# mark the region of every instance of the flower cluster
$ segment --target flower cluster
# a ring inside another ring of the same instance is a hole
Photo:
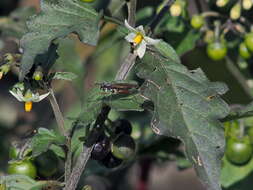
[[[40,95],[39,93],[35,93],[33,92],[29,89],[25,91],[25,88],[23,83],[18,83],[9,91],[18,101],[23,102],[25,102],[25,110],[26,112],[30,112],[32,109],[33,102],[39,102],[45,98],[50,94],[49,92],[45,94]]]

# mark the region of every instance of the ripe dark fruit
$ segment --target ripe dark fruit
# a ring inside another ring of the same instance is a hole
[[[234,139],[232,138],[227,141],[226,149],[226,153],[225,153],[227,158],[231,163],[241,165],[246,163],[251,159],[252,155],[252,147],[250,143],[248,138],[238,139]]]
[[[125,160],[132,158],[135,154],[135,149],[136,147],[134,139],[131,136],[127,135],[122,135],[118,137],[113,144],[112,149],[112,154],[116,157],[120,159]]]
[[[93,149],[91,154],[91,158],[95,160],[103,160],[107,155],[110,151],[110,141],[108,137],[104,136],[104,138],[102,140],[95,144],[94,148]]]
[[[226,43],[216,42],[212,42],[214,43],[209,43],[207,47],[207,54],[209,57],[210,58],[215,61],[221,60],[226,56],[227,52],[227,48],[225,44]]]
[[[37,165],[39,175],[43,177],[50,177],[56,173],[58,169],[58,159],[54,152],[50,151],[48,151],[42,154],[37,157],[36,157],[35,161],[36,167]]]
[[[117,158],[110,152],[101,162],[105,167],[110,168],[114,168],[119,166],[120,164],[121,166],[122,160]]]
[[[27,160],[21,160],[23,161],[18,161],[10,163],[8,167],[8,174],[19,174],[28,176],[34,179],[35,178],[37,174],[37,170],[33,163],[31,161]]]
[[[130,122],[128,120],[124,119],[119,119],[115,121],[114,124],[115,128],[114,133],[117,134],[123,133],[126,134],[130,135],[132,131],[132,126]]]
[[[251,56],[251,54],[247,47],[245,43],[242,42],[239,46],[239,53],[241,57],[245,59],[249,59]]]
[[[203,16],[199,15],[194,15],[191,20],[191,26],[195,29],[200,29],[204,24],[204,20]]]

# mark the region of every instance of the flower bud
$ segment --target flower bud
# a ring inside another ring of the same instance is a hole
[[[253,4],[252,0],[243,0],[242,3],[242,5],[243,9],[247,10],[251,9],[251,8]]]
[[[238,20],[236,19],[240,18],[241,14],[241,5],[242,4],[238,3],[234,5],[230,11],[230,18],[233,20]]]
[[[40,71],[35,71],[33,75],[33,79],[37,81],[39,81],[43,79],[43,73]]]
[[[172,4],[170,8],[170,13],[173,17],[177,17],[181,15],[182,13],[182,8],[181,4],[176,2],[177,3]]]
[[[216,6],[221,7],[223,7],[227,5],[229,1],[230,0],[217,0],[216,2]]]

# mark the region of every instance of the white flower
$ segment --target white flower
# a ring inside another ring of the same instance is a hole
[[[30,112],[32,108],[32,103],[35,102],[39,102],[45,98],[50,94],[49,92],[45,94],[41,95],[38,93],[34,93],[30,90],[29,89],[24,93],[25,90],[24,85],[23,83],[18,83],[9,91],[18,101],[23,102],[25,102],[25,111]]]
[[[145,35],[145,33],[144,29],[142,25],[135,28],[131,27],[127,21],[125,19],[125,25],[131,32],[125,38],[127,41],[134,44],[134,46],[136,46],[135,52],[141,59],[144,55],[146,50],[146,46],[149,45],[153,45],[159,43],[160,40],[153,39]]]

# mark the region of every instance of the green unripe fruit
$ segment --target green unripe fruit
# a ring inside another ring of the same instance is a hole
[[[8,167],[8,174],[19,174],[28,176],[34,179],[37,175],[37,171],[36,168],[32,162],[28,160],[21,160],[23,161],[18,161],[10,163]]]
[[[243,41],[239,46],[239,53],[241,57],[245,59],[249,59],[251,56],[251,54],[246,45]]]
[[[131,136],[127,135],[120,135],[115,141],[112,146],[112,153],[115,157],[120,159],[125,160],[132,158],[135,154],[135,149],[136,147],[134,139]]]
[[[79,1],[90,3],[96,1],[94,0],[81,0]]]
[[[204,21],[205,21],[203,17],[204,16],[198,15],[194,15],[191,20],[191,26],[195,29],[199,29],[204,25]]]
[[[221,60],[226,56],[227,52],[227,48],[225,44],[226,43],[214,42],[213,43],[209,43],[207,47],[207,54],[212,60],[217,61]]]
[[[252,52],[253,52],[253,32],[246,34],[245,37],[245,41],[244,41],[248,49]]]
[[[226,149],[226,153],[225,154],[227,158],[231,163],[241,165],[246,163],[251,159],[252,155],[252,147],[250,143],[248,138],[244,137],[246,138],[240,139],[234,139],[232,138],[227,141]]]

